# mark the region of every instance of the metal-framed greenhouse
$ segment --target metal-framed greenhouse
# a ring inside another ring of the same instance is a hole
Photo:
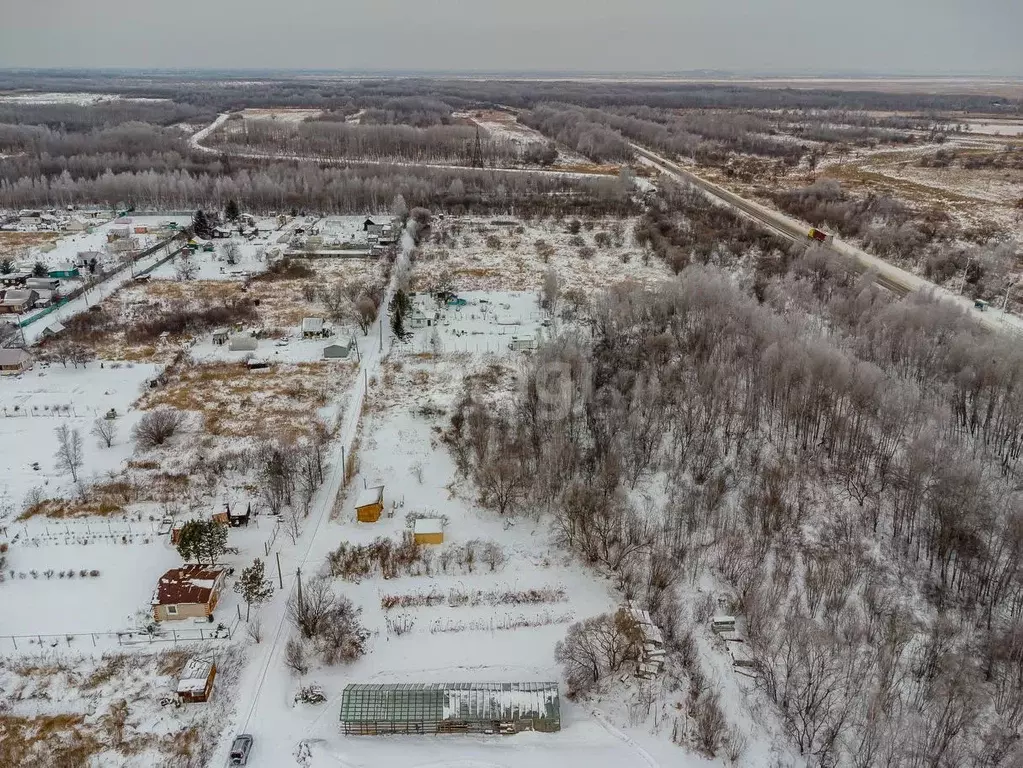
[[[464,733],[500,733],[509,734],[527,730],[552,732],[560,730],[560,702],[557,682],[528,682],[523,683],[379,684],[349,684],[343,691],[340,719],[344,733],[354,735]]]

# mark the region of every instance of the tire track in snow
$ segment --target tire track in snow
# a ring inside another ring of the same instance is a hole
[[[633,748],[643,761],[651,768],[660,768],[659,764],[649,753],[630,737],[610,723],[603,714],[594,709],[590,711],[594,718],[608,733],[629,746]]]

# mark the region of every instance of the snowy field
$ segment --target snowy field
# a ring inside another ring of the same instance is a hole
[[[32,370],[16,377],[0,376],[0,454],[0,491],[6,490],[15,505],[20,507],[21,501],[32,488],[41,487],[48,496],[71,494],[70,478],[56,469],[54,455],[59,445],[54,430],[63,425],[80,430],[83,437],[83,465],[80,476],[89,480],[117,469],[133,453],[128,433],[142,414],[131,409],[145,382],[157,372],[157,366],[149,364],[113,365],[94,362],[83,368],[36,365]],[[89,433],[95,420],[111,410],[116,410],[118,436],[111,448],[101,448]]]
[[[76,92],[39,92],[37,93],[14,93],[0,94],[0,102],[43,105],[58,104],[67,104],[81,106],[89,106],[104,102],[124,101],[145,102],[168,101],[164,99],[128,97],[111,94]]]
[[[0,758],[5,766],[35,766],[80,765],[140,768],[206,764],[223,719],[234,704],[233,696],[243,662],[242,649],[220,645],[198,644],[155,651],[149,647],[129,652],[58,654],[46,651],[29,658],[0,659],[0,722],[5,736],[0,742]],[[213,657],[218,667],[210,702],[176,707],[163,704],[173,696],[181,670],[193,653]]]
[[[969,127],[971,133],[976,134],[995,135],[999,136],[1014,137],[1023,136],[1023,121],[975,120],[966,120],[965,122]]]
[[[308,119],[314,119],[322,115],[322,110],[315,109],[285,108],[252,108],[244,109],[239,113],[243,119],[269,119],[278,120],[283,122],[296,123],[302,122]]]

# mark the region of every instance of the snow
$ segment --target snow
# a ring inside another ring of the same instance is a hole
[[[158,367],[150,364],[103,365],[94,361],[83,368],[38,364],[21,375],[0,377],[0,444],[5,448],[0,453],[0,493],[5,489],[18,502],[34,487],[47,487],[47,495],[70,494],[70,478],[57,471],[54,458],[58,445],[55,429],[63,424],[79,430],[83,437],[84,463],[80,474],[88,479],[119,468],[133,450],[127,436],[142,414],[130,408],[145,382],[157,373]],[[105,415],[112,407],[118,415],[117,424],[118,437],[111,448],[99,448],[89,433],[95,419]],[[35,461],[40,465],[38,471],[32,467]],[[0,522],[3,518],[3,510],[0,506]]]
[[[129,97],[112,94],[76,92],[37,92],[35,93],[18,93],[0,94],[0,102],[41,105],[52,104],[67,104],[81,106],[89,106],[104,102],[124,101],[143,102],[152,102],[169,101],[165,99],[133,97]]]
[[[356,499],[354,506],[358,508],[374,504],[380,503],[383,497],[384,485],[366,488],[360,492]]]
[[[63,534],[64,526],[60,522],[30,523],[9,526],[9,533],[19,535],[12,542],[8,557],[8,567],[19,574],[14,579],[9,576],[3,586],[4,634],[16,636],[109,634],[134,628],[133,617],[136,612],[148,609],[153,591],[162,573],[180,563],[180,557],[163,537],[137,535],[124,544],[121,536],[107,531],[124,530],[120,525],[91,524],[92,535]],[[51,569],[58,573],[68,570],[74,571],[73,579],[44,575]],[[100,571],[97,577],[78,575],[81,569]],[[14,650],[9,643],[0,640],[0,647],[5,651]],[[32,544],[33,540],[52,543]],[[54,533],[45,539],[46,531]],[[87,639],[84,644],[93,647]],[[83,645],[79,640],[74,647]]]
[[[965,120],[964,122],[968,125],[971,133],[976,134],[996,135],[1005,136],[1023,136],[1023,121],[976,120]]]
[[[414,310],[432,322],[430,326],[411,330],[412,337],[402,348],[403,353],[461,352],[506,354],[515,339],[536,341],[550,323],[537,305],[537,294],[524,291],[464,291],[456,295],[467,302],[465,306],[448,305],[438,302],[427,294],[417,294],[413,300]],[[440,320],[434,321],[437,314]]]
[[[414,524],[414,534],[435,534],[442,533],[444,528],[443,520],[439,518],[418,518]]]

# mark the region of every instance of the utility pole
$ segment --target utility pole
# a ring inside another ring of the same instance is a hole
[[[275,553],[278,573],[279,579],[279,586],[283,591],[283,584],[281,568],[279,553],[279,551]]]
[[[1011,291],[1014,286],[1015,288],[1015,283],[1010,283],[1007,287],[1003,299],[1001,309],[1004,315],[1006,311],[1008,298]]]
[[[383,324],[383,316],[378,318],[379,330],[379,350],[382,355],[383,349],[383,336],[382,332]]]
[[[303,605],[302,590],[301,575],[301,571],[300,566],[297,570],[297,586],[298,602],[299,610],[301,610]]]

